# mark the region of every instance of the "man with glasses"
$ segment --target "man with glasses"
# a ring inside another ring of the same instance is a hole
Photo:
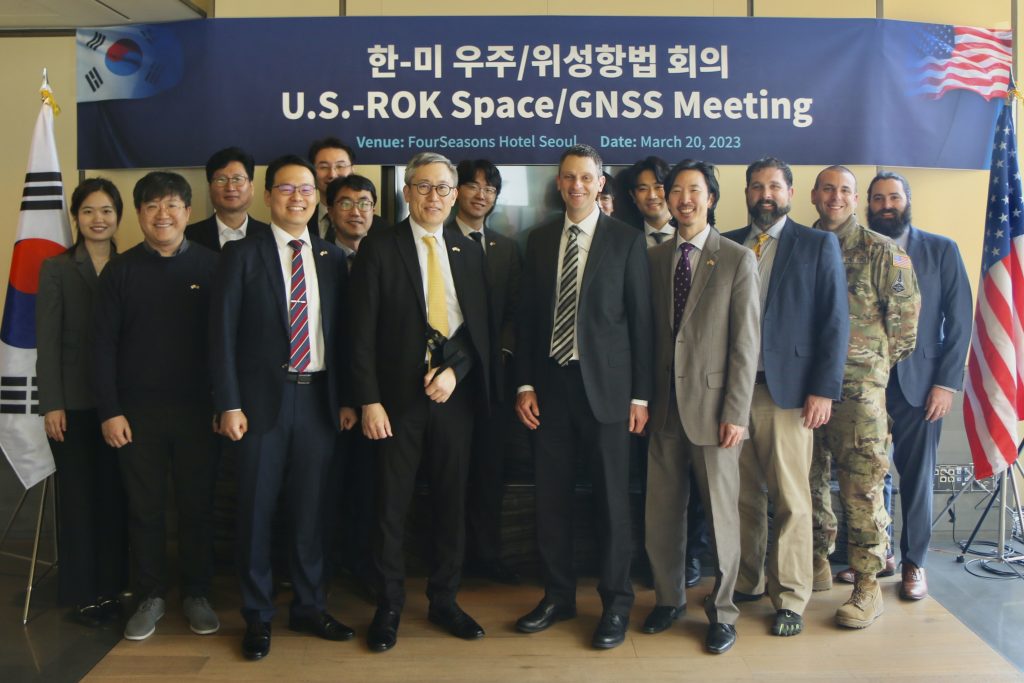
[[[288,520],[290,573],[294,593],[287,627],[332,641],[349,640],[355,633],[326,612],[323,573],[322,504],[336,433],[355,424],[354,411],[340,407],[346,359],[342,351],[347,274],[342,251],[305,227],[316,203],[313,169],[300,157],[290,155],[273,160],[267,169],[264,198],[272,216],[270,230],[229,244],[223,252],[212,299],[210,344],[214,402],[222,434],[235,443],[237,466],[237,549],[245,630],[241,651],[247,659],[259,659],[270,653],[271,621],[275,612],[270,556],[271,520],[282,490]]]
[[[362,243],[352,271],[352,366],[354,402],[362,408],[362,432],[376,443],[376,491],[378,526],[373,558],[379,578],[378,607],[367,635],[369,649],[380,652],[394,647],[405,598],[403,540],[407,510],[414,493],[417,471],[422,469],[429,483],[433,522],[433,559],[428,576],[429,620],[462,639],[478,639],[485,631],[456,604],[465,540],[464,503],[474,412],[487,410],[491,354],[485,274],[480,247],[460,232],[443,225],[458,195],[456,170],[448,159],[432,152],[413,156],[406,168],[403,194],[411,216],[392,227],[372,232]]]
[[[330,220],[334,230],[332,235],[334,243],[342,249],[346,256],[349,272],[361,242],[367,234],[374,218],[374,210],[377,200],[376,188],[369,179],[360,175],[352,174],[336,178],[329,183],[325,192]]]
[[[206,170],[210,199],[214,209],[214,215],[186,227],[185,238],[218,252],[226,242],[241,239],[255,232],[268,229],[268,225],[247,215],[254,193],[252,181],[254,173],[254,158],[239,147],[228,147],[215,152],[207,161]]]
[[[502,179],[498,168],[487,159],[462,160],[457,166],[458,186],[457,210],[448,224],[477,243],[484,254],[490,295],[491,333],[501,349],[500,363],[496,363],[494,400],[488,419],[478,421],[474,429],[467,504],[467,572],[503,583],[516,584],[519,580],[518,574],[501,561],[501,521],[504,486],[504,459],[511,415],[505,378],[510,372],[515,346],[514,327],[521,266],[518,248],[513,240],[486,227],[486,220],[493,211],[502,186]]]
[[[94,375],[97,410],[105,443],[117,449],[129,508],[129,532],[134,564],[136,610],[125,626],[125,639],[142,640],[151,636],[164,612],[167,587],[165,510],[168,470],[174,481],[183,610],[192,632],[208,635],[219,630],[219,620],[207,600],[213,568],[211,519],[217,462],[216,439],[210,428],[210,390],[206,343],[210,291],[217,263],[217,255],[183,238],[190,211],[191,189],[185,179],[176,173],[152,172],[140,179],[134,188],[134,200],[144,241],[110,262],[100,277],[96,311]]]

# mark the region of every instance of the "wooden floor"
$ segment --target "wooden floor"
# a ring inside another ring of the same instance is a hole
[[[654,636],[641,633],[639,627],[654,601],[653,591],[639,588],[626,643],[614,650],[597,652],[588,645],[601,609],[592,580],[579,587],[579,617],[535,635],[518,634],[512,625],[517,617],[534,606],[542,592],[537,586],[509,587],[466,581],[458,602],[486,628],[486,638],[471,643],[457,640],[428,622],[422,579],[410,580],[410,600],[404,612],[397,647],[386,653],[371,653],[363,641],[374,607],[336,589],[329,600],[332,614],[357,630],[355,641],[334,643],[288,632],[284,597],[275,621],[271,653],[263,662],[246,662],[239,653],[243,622],[234,605],[217,604],[223,627],[215,636],[197,636],[188,631],[176,600],[167,602],[169,609],[153,637],[143,642],[121,641],[92,671],[86,681],[146,680],[345,681],[543,682],[582,681],[586,683],[693,680],[701,681],[795,679],[822,681],[856,680],[999,681],[1022,680],[1019,673],[932,598],[912,604],[898,600],[896,578],[882,580],[886,612],[872,627],[861,631],[842,630],[833,624],[834,611],[849,595],[849,586],[835,587],[829,592],[815,593],[805,616],[805,633],[791,638],[772,637],[768,632],[773,612],[767,600],[743,605],[736,646],[723,656],[706,655],[702,646],[706,623],[700,604],[712,581],[708,577],[688,593],[690,612],[670,630]],[[234,595],[230,584],[224,584],[218,595]]]

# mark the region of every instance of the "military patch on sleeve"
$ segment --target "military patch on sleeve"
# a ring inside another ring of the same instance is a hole
[[[903,278],[903,272],[899,271],[897,277],[891,286],[892,291],[898,294],[904,292],[906,289]],[[909,258],[908,261],[909,264]]]
[[[893,265],[900,268],[911,268],[912,266],[911,261],[908,255],[894,251],[892,257]]]

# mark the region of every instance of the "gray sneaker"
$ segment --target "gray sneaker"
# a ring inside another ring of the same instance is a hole
[[[216,633],[219,629],[220,623],[215,612],[205,597],[186,597],[183,602],[183,611],[192,631],[197,634],[204,635]]]
[[[148,638],[155,632],[156,624],[165,613],[165,601],[161,598],[155,597],[147,599],[140,603],[135,612],[127,622],[124,633],[125,639],[138,641]]]

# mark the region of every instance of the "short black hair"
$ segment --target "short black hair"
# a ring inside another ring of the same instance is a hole
[[[238,147],[231,146],[221,149],[211,155],[205,166],[207,182],[212,182],[214,173],[231,163],[236,161],[242,164],[245,169],[248,178],[251,182],[254,176],[255,165],[254,158],[246,151]]]
[[[603,161],[597,150],[592,146],[585,144],[579,144],[568,147],[560,156],[558,166],[559,174],[562,164],[568,156],[577,156],[591,159],[596,164],[597,170],[599,175],[603,173]]]
[[[715,225],[714,209],[717,205],[721,197],[719,183],[716,176],[717,170],[713,164],[699,160],[685,159],[674,166],[669,172],[664,183],[667,188],[671,188],[677,176],[684,171],[693,170],[700,172],[703,176],[707,186],[709,194],[714,195],[714,203],[709,203],[708,214],[708,222],[711,226]]]
[[[494,187],[497,192],[496,196],[500,194],[502,186],[502,178],[499,169],[490,160],[484,159],[467,160],[459,161],[456,168],[457,172],[457,184],[460,186],[468,183],[475,182],[477,171],[482,171],[487,184]]]
[[[870,201],[870,199],[873,186],[876,182],[886,180],[897,180],[902,186],[908,202],[911,200],[911,190],[908,180],[902,175],[893,171],[884,170],[878,172],[868,185],[867,195]]]
[[[70,211],[72,216],[76,217],[85,199],[94,192],[104,192],[112,199],[118,222],[122,220],[123,210],[123,200],[117,187],[108,179],[102,177],[86,178],[76,187],[71,196]]]
[[[321,150],[331,148],[340,149],[346,152],[349,157],[350,162],[354,165],[356,162],[356,157],[354,152],[351,147],[345,144],[337,137],[331,136],[319,139],[313,141],[309,148],[307,157],[310,164],[314,164],[316,156]]]
[[[746,185],[749,187],[752,175],[756,172],[768,168],[775,168],[781,171],[788,187],[793,187],[793,174],[791,168],[787,163],[771,156],[767,156],[757,160],[750,164],[746,170]]]
[[[656,182],[664,185],[666,177],[670,171],[670,167],[665,160],[655,156],[648,156],[645,159],[638,161],[631,166],[625,174],[619,176],[620,182],[624,182],[624,188],[629,194],[633,193],[639,183],[638,178],[645,171],[651,171],[655,177]]]
[[[143,203],[171,196],[178,196],[187,207],[191,206],[192,190],[186,179],[178,173],[166,171],[152,171],[141,178],[134,187],[133,194],[134,204],[137,211]]]
[[[605,170],[602,174],[605,180],[604,184],[599,192],[599,195],[604,195],[614,197],[617,195],[615,179]]]
[[[267,168],[265,179],[265,190],[269,192],[273,189],[275,175],[282,167],[293,165],[300,166],[310,171],[314,178],[316,177],[314,168],[310,163],[298,155],[292,154],[288,154],[279,157],[271,161]]]
[[[350,175],[333,179],[327,186],[325,191],[326,197],[326,205],[331,206],[340,191],[345,188],[355,191],[368,191],[371,195],[375,206],[377,202],[377,196],[376,189],[373,183],[370,179],[360,175],[354,174]]]

